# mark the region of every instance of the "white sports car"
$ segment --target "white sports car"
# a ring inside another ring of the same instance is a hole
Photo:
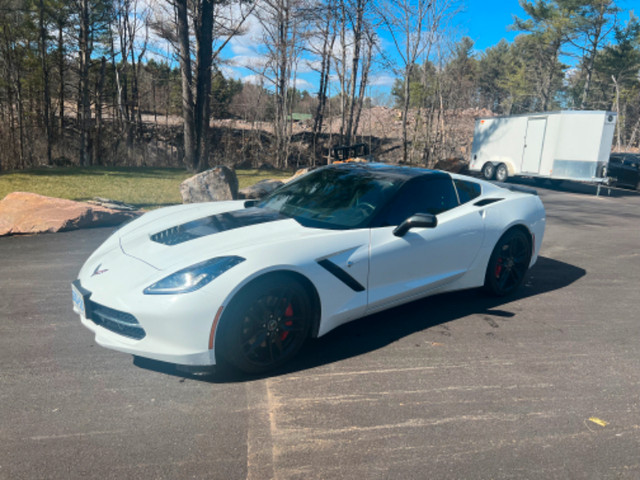
[[[115,232],[87,260],[72,286],[74,308],[100,345],[142,357],[189,366],[209,366],[224,362],[250,374],[266,371],[292,359],[308,337],[319,337],[350,320],[433,294],[482,286],[493,295],[509,295],[520,286],[528,269],[537,259],[545,228],[545,209],[534,191],[512,187],[508,189],[478,179],[437,171],[380,164],[341,164],[316,169],[283,186],[262,201],[233,201],[180,205],[151,211]]]

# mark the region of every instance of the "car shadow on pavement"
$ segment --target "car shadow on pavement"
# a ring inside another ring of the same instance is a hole
[[[297,357],[286,365],[263,376],[249,376],[224,367],[202,372],[187,372],[175,365],[139,358],[133,360],[138,367],[176,376],[215,383],[241,382],[293,373],[336,362],[377,350],[408,336],[470,315],[487,315],[495,317],[509,318],[517,315],[501,307],[517,300],[540,295],[567,287],[588,273],[583,268],[541,256],[528,274],[524,284],[515,295],[504,297],[493,297],[485,295],[481,289],[476,289],[436,295],[358,319],[339,327],[321,338],[309,340]]]

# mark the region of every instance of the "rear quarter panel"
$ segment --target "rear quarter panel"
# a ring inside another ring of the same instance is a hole
[[[531,235],[533,240],[533,248],[530,267],[536,262],[542,243],[546,222],[546,216],[543,204],[539,197],[535,195],[507,192],[510,194],[502,200],[487,206],[485,212],[485,247],[492,250],[502,235],[508,230],[516,226],[521,225],[525,227]]]

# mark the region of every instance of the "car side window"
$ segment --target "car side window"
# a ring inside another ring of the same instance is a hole
[[[405,184],[388,206],[382,213],[379,223],[382,226],[398,225],[411,216],[417,213],[429,213],[435,215],[458,206],[458,199],[451,178],[445,178],[441,177],[431,178],[427,176],[414,179]]]
[[[456,188],[460,202],[460,204],[464,204],[477,197],[481,195],[481,186],[477,183],[470,181],[463,180],[459,179],[454,179],[454,184]]]

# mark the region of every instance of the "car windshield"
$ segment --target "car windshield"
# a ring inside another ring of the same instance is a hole
[[[384,175],[364,169],[352,168],[329,168],[317,169],[282,187],[266,198],[258,207],[276,211],[297,221],[302,225],[319,228],[340,229],[362,228],[368,226],[372,218],[389,200],[405,180],[403,176]]]

